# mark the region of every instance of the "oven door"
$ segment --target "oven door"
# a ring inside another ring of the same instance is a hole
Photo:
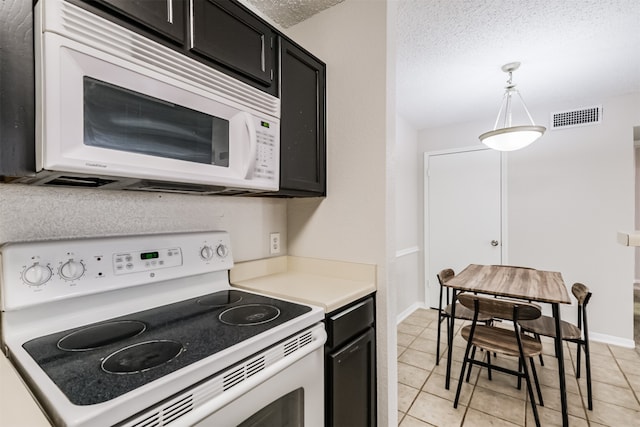
[[[273,346],[181,393],[160,405],[146,411],[123,423],[118,427],[138,427],[169,424],[174,427],[198,426],[203,427],[256,427],[261,426],[324,427],[324,346],[326,335],[323,324],[319,323]]]
[[[198,83],[197,78],[204,79],[192,60],[148,40],[136,39],[134,46],[127,46],[132,36],[113,23],[101,22],[96,28],[115,38],[122,46],[122,51],[115,51],[113,46],[102,45],[101,34],[90,39],[78,32],[66,37],[52,31],[44,31],[36,46],[38,84],[36,92],[40,128],[36,145],[37,169],[75,173],[277,191],[279,172],[279,119],[236,101],[233,96],[223,96],[222,89]],[[162,69],[178,62],[182,65],[181,75],[172,69]]]
[[[253,387],[247,387],[244,393],[230,403],[211,414],[196,425],[200,427],[214,427],[227,426],[250,427],[278,426],[305,427],[324,427],[324,354],[323,347],[319,347],[290,366]]]

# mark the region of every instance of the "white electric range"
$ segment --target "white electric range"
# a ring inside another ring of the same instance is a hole
[[[323,426],[323,345],[326,338],[323,309],[234,289],[229,284],[228,273],[233,264],[229,235],[224,232],[202,232],[4,244],[0,249],[2,313],[2,347],[53,424],[65,426],[122,426],[263,425]]]

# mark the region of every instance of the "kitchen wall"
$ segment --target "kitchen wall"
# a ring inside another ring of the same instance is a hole
[[[607,99],[583,99],[570,104],[549,105],[546,109],[531,109],[535,120],[546,127],[550,112],[603,104],[602,124],[549,131],[540,139],[525,149],[505,154],[507,162],[507,264],[525,265],[561,272],[568,287],[579,280],[591,288],[594,295],[590,304],[590,329],[592,338],[633,347],[633,309],[634,251],[616,243],[616,231],[634,229],[635,211],[635,180],[633,128],[640,123],[640,93]],[[424,130],[419,133],[418,151],[423,152],[478,145],[477,136],[494,122],[489,115],[486,120]],[[576,312],[574,307],[563,307],[563,316],[575,322]]]
[[[393,154],[395,134],[395,3],[378,0],[349,0],[332,7],[289,29],[291,37],[327,63],[327,157],[328,197],[324,200],[290,200],[287,213],[289,254],[372,264],[377,265],[377,331],[378,425],[397,425],[396,309],[395,254],[395,167]]]
[[[402,320],[418,308],[424,306],[425,297],[424,290],[424,252],[420,249],[422,245],[422,219],[419,215],[421,209],[418,205],[420,198],[418,183],[422,180],[422,164],[421,157],[417,155],[418,133],[405,118],[398,116],[397,119],[395,152],[396,172],[396,264],[397,306],[398,320]]]
[[[91,237],[99,236],[213,230],[226,230],[230,232],[233,253],[236,261],[264,258],[269,256],[269,232],[281,232],[283,253],[287,252],[286,200],[275,199],[204,196],[121,191],[35,187],[13,184],[0,184],[0,244],[8,242]]]

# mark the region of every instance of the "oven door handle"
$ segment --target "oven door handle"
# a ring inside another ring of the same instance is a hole
[[[300,350],[286,356],[259,372],[253,375],[216,397],[202,404],[187,414],[181,417],[177,421],[176,426],[191,426],[210,416],[233,401],[300,360],[317,350],[323,348],[327,336],[324,328],[319,328],[313,332],[313,338],[312,342],[300,348]]]

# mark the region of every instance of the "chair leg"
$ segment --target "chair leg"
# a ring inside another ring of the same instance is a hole
[[[544,362],[542,353],[540,353],[539,358],[539,359],[541,366],[544,366]],[[534,333],[534,338],[538,340],[540,343],[541,339],[540,334]]]
[[[578,342],[577,345],[577,359],[576,374],[576,378],[578,378],[579,379],[581,375],[581,346],[582,346],[580,342]]]
[[[469,339],[466,348],[462,366],[460,374],[459,381],[457,389],[453,407],[457,408],[463,382],[465,370],[468,363],[470,368],[472,365],[469,360],[469,355],[471,348],[471,339]]]
[[[536,388],[540,406],[544,406],[543,399],[540,386],[539,381],[536,370],[534,360],[531,356],[530,359],[530,364]]]
[[[491,352],[487,351],[487,362],[489,366],[487,367],[488,373],[488,378],[491,382],[492,381],[492,377],[491,360]]]
[[[473,365],[474,364],[470,364],[468,368],[466,379],[467,384],[468,383],[470,379],[471,372]],[[476,346],[473,346],[471,353],[471,359],[474,359],[475,361],[475,356],[477,348]]]
[[[441,310],[439,310],[438,328],[437,333],[437,339],[436,360],[436,365],[439,365],[440,357],[440,349],[441,329],[442,317]]]
[[[592,392],[591,373],[590,358],[589,343],[587,338],[584,344],[585,358],[586,378],[587,382],[588,400],[588,409],[593,411]]]
[[[523,360],[523,357],[519,357],[519,365],[523,368],[525,377],[526,387],[527,385],[528,394],[530,399],[535,421],[537,427],[540,427],[540,422],[534,395],[531,383],[531,379],[528,370],[527,366],[526,361]]]
[[[517,383],[517,389],[520,390],[521,390],[522,377],[520,376],[518,376]],[[520,358],[519,361],[518,372],[523,372],[522,365],[522,361]]]

